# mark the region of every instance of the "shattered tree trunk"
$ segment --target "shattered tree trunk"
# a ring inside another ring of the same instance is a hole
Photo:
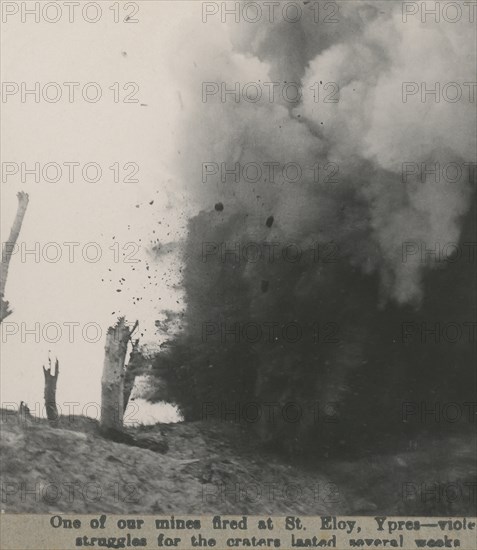
[[[123,400],[123,412],[125,412],[129,403],[129,399],[133,389],[135,381],[136,375],[132,371],[130,367],[132,363],[129,363],[126,368],[124,381]]]
[[[57,358],[55,364],[55,372],[56,373],[52,374],[51,365],[51,360],[49,360],[49,367],[47,370],[43,365],[43,369],[45,380],[45,384],[44,395],[47,417],[49,421],[58,421],[58,412],[56,402],[56,391],[57,383],[59,372],[59,363]]]
[[[124,367],[128,344],[132,334],[137,325],[137,321],[132,330],[127,326],[124,318],[120,318],[114,327],[109,328],[106,336],[105,355],[102,378],[101,411],[101,419],[100,424],[102,429],[106,431],[110,430],[117,431],[122,430],[123,424],[124,402],[124,378],[125,372]]]
[[[141,354],[139,351],[139,339],[136,339],[133,345],[133,348],[130,354],[129,361],[125,369],[124,384],[124,390],[123,411],[125,412],[129,402],[129,399],[133,389],[136,377],[136,370],[138,366],[138,361],[140,360]]]
[[[17,193],[18,203],[17,212],[10,233],[8,241],[6,242],[2,251],[2,255],[0,267],[0,323],[11,313],[8,301],[4,300],[5,287],[7,278],[9,265],[21,228],[28,204],[28,194],[22,192]]]

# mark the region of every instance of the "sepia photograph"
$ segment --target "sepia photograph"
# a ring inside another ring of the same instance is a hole
[[[1,87],[0,474],[2,546],[5,550],[64,550],[78,547],[353,548],[477,548],[477,1],[324,0],[117,0],[1,0]]]

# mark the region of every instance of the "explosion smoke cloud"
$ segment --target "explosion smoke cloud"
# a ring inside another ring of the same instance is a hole
[[[295,239],[299,244],[313,240],[338,242],[341,249],[348,252],[349,261],[366,272],[379,271],[384,301],[391,298],[399,303],[418,303],[422,296],[422,262],[401,262],[402,242],[408,240],[430,242],[458,242],[460,220],[468,208],[472,186],[463,181],[454,185],[432,181],[403,183],[400,177],[402,162],[475,162],[475,101],[470,93],[454,103],[428,94],[422,103],[420,95],[404,104],[401,93],[404,82],[428,83],[429,89],[437,82],[471,83],[475,78],[475,34],[472,23],[463,20],[456,24],[423,22],[418,18],[403,20],[400,2],[339,2],[339,22],[316,24],[311,13],[295,24],[282,21],[207,23],[207,42],[193,29],[194,17],[190,16],[191,32],[189,40],[198,42],[196,67],[185,67],[180,56],[191,44],[178,45],[179,61],[175,71],[183,100],[189,109],[180,126],[180,139],[185,145],[188,162],[176,168],[197,209],[209,209],[216,201],[225,204],[224,217],[238,211],[248,215],[247,230],[260,239],[264,220],[272,213],[277,221],[266,237]],[[273,186],[265,182],[228,186],[201,185],[200,167],[203,162],[265,162],[271,159],[311,166],[319,162],[337,162],[340,167],[340,185],[317,186],[311,181],[300,181],[297,186]],[[276,103],[222,102],[211,97],[206,105],[200,101],[201,82],[267,82],[301,82],[302,101],[294,106],[277,96]],[[335,82],[339,87],[339,102],[333,103],[316,102],[310,90],[318,82]],[[204,66],[199,60],[215,61]]]

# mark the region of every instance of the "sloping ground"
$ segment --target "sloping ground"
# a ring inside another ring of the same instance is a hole
[[[257,453],[249,437],[234,425],[197,423],[155,426],[136,431],[136,436],[168,442],[168,451],[160,453],[107,440],[98,435],[96,422],[84,418],[76,418],[74,423],[63,417],[58,427],[51,427],[44,421],[35,420],[27,423],[10,414],[2,420],[0,446],[1,457],[2,509],[6,512],[27,512],[48,513],[57,511],[66,512],[152,513],[163,514],[172,513],[197,514],[209,512],[258,514],[265,513],[284,514],[292,510],[322,515],[333,508],[316,497],[310,488],[315,484],[326,485],[326,476],[303,472],[298,476],[294,468],[275,458]],[[296,484],[304,488],[303,498],[297,499]]]
[[[293,513],[310,515],[331,514],[411,514],[420,515],[475,514],[475,501],[466,500],[463,495],[449,507],[449,497],[444,504],[423,501],[421,493],[411,494],[409,485],[404,501],[402,497],[402,483],[413,483],[417,489],[424,482],[445,484],[451,482],[476,483],[475,442],[453,440],[452,446],[409,452],[391,456],[376,456],[372,459],[314,461],[310,464],[292,464],[260,448],[259,443],[237,425],[198,422],[144,427],[130,432],[137,438],[161,442],[162,453],[107,440],[98,435],[96,422],[86,418],[62,419],[55,428],[42,420],[21,421],[18,415],[2,414],[0,446],[1,466],[2,510],[8,513],[51,513],[55,512],[84,513],[105,512],[112,513],[199,514],[203,513],[281,515]]]

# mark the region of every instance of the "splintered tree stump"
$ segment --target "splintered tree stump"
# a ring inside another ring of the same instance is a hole
[[[105,354],[104,364],[102,377],[101,410],[101,416],[100,425],[103,432],[108,432],[121,431],[123,427],[124,399],[124,381],[125,371],[124,367],[128,344],[132,334],[137,325],[137,322],[131,330],[127,325],[123,317],[118,320],[115,326],[108,329],[106,337]]]
[[[130,396],[135,382],[137,369],[140,365],[141,360],[142,356],[139,347],[139,339],[136,339],[133,344],[133,347],[129,357],[129,361],[125,368],[124,383],[124,390],[123,411],[125,412],[128,405]]]
[[[23,401],[20,402],[19,412],[19,416],[20,420],[25,422],[26,421],[30,420],[32,417],[30,410],[27,404]]]
[[[58,412],[56,402],[56,393],[57,383],[59,372],[59,363],[57,358],[55,364],[55,371],[52,375],[51,364],[51,359],[49,359],[49,367],[47,370],[43,365],[43,369],[45,380],[44,397],[47,416],[49,421],[58,421]]]
[[[11,257],[15,250],[16,244],[21,228],[28,204],[28,194],[22,192],[17,193],[18,205],[16,215],[10,233],[8,241],[3,244],[2,254],[0,266],[0,322],[2,322],[11,312],[8,301],[4,300],[5,289],[9,266]]]

